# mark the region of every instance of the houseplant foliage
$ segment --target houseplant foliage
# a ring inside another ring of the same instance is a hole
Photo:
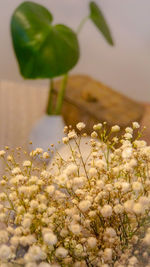
[[[91,138],[87,144],[91,151],[86,158],[82,157],[80,143],[86,136],[84,123],[77,123],[77,130],[65,127],[64,131],[66,135],[62,140],[65,145],[69,147],[71,156],[66,159],[58,153],[49,169],[45,169],[45,162],[42,167],[33,160],[40,155],[45,160],[51,156],[52,148],[45,152],[39,148],[31,152],[23,162],[19,163],[18,158],[21,152],[20,147],[16,149],[18,156],[14,157],[14,152],[7,148],[0,151],[1,160],[6,164],[6,169],[0,184],[4,188],[0,196],[0,220],[3,224],[0,233],[0,259],[2,264],[18,263],[19,266],[34,267],[70,267],[126,267],[149,266],[150,240],[150,230],[149,226],[150,214],[150,148],[144,140],[139,140],[142,134],[138,130],[139,124],[135,121],[132,127],[127,127],[123,136],[118,135],[120,128],[117,124],[108,131],[106,123],[94,125],[94,130],[91,134]],[[136,137],[133,139],[133,132]]]
[[[53,25],[53,15],[44,7],[33,2],[25,2],[20,5],[17,8],[14,12],[11,21],[11,31],[14,50],[17,58],[21,75],[26,79],[35,79],[39,78],[41,79],[50,78],[50,89],[47,110],[47,114],[60,114],[62,106],[69,71],[76,65],[79,59],[80,52],[77,34],[80,32],[87,19],[90,19],[103,35],[109,44],[113,45],[111,34],[103,15],[98,6],[94,2],[90,2],[89,7],[89,15],[81,21],[76,34],[70,27],[60,24]],[[58,95],[55,108],[53,105],[53,79],[60,76],[63,76],[62,82],[62,86]]]

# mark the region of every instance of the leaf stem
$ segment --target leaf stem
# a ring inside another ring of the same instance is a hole
[[[83,18],[80,23],[77,29],[77,34],[79,34],[84,25],[90,17],[91,16],[87,16]]]
[[[52,102],[54,89],[53,88],[53,79],[50,80],[50,85],[49,92],[48,101],[46,113],[49,115],[51,115],[53,113],[52,106],[53,103]]]
[[[68,77],[68,73],[66,73],[63,78],[62,81],[61,88],[58,94],[57,101],[56,105],[55,114],[58,115],[61,113],[62,106],[65,93],[67,83]]]

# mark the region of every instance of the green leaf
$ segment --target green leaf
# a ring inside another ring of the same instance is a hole
[[[12,17],[11,22],[11,31],[13,43],[14,50],[19,63],[20,71],[24,78],[29,78],[33,79],[38,78],[51,78],[59,76],[67,72],[74,67],[77,62],[79,58],[79,47],[77,37],[75,32],[74,32],[68,27],[64,25],[52,25],[53,18],[51,13],[44,7],[35,3],[31,2],[24,2],[16,9]]]
[[[103,14],[102,12],[95,2],[91,1],[90,4],[90,18],[100,31],[103,35],[109,44],[112,45],[114,44],[113,41],[111,34],[111,33],[105,19]]]

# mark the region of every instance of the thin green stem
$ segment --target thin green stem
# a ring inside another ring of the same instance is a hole
[[[62,106],[65,93],[67,83],[68,77],[68,73],[66,73],[63,78],[62,81],[61,88],[58,94],[57,101],[56,105],[55,114],[58,115],[61,113]]]
[[[53,112],[53,107],[52,109],[53,103],[52,99],[53,101],[53,90],[54,92],[53,85],[53,81],[51,78],[50,82],[50,86],[49,91],[48,101],[46,113],[49,115],[51,115]]]
[[[85,162],[84,162],[80,148],[80,147],[76,140],[74,140],[79,152],[81,159],[82,164],[84,169],[87,180],[88,180],[89,186],[91,189],[91,185],[90,182],[86,168]]]
[[[84,25],[90,17],[91,16],[85,16],[87,17],[83,18],[79,25],[77,29],[77,34],[79,34]]]
[[[56,105],[55,114],[58,115],[62,112],[61,111],[63,103],[65,92],[66,87],[68,78],[68,73],[66,73],[63,78],[62,81],[61,88],[58,94]],[[48,104],[47,114],[52,114],[52,97],[53,85],[52,87],[52,91],[50,88],[50,92]],[[79,34],[84,25],[89,18],[89,16],[86,16],[80,23],[77,29],[77,34]]]

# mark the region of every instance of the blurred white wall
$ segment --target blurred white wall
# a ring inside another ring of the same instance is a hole
[[[85,73],[91,75],[121,92],[135,99],[142,101],[150,101],[150,14],[150,0],[127,0],[123,1],[117,0],[97,0],[96,2],[100,5],[108,21],[112,31],[115,42],[115,47],[110,47],[92,24],[91,22],[88,22],[79,37],[81,48],[81,58],[78,64],[73,71],[75,73]],[[15,8],[23,1],[21,0],[0,0],[0,79],[20,81],[34,85],[38,82],[39,83],[47,85],[47,81],[24,81],[20,75],[12,47],[9,28],[10,18]],[[76,29],[82,18],[88,14],[88,0],[36,0],[35,2],[41,3],[51,10],[55,18],[55,23],[65,23]]]

